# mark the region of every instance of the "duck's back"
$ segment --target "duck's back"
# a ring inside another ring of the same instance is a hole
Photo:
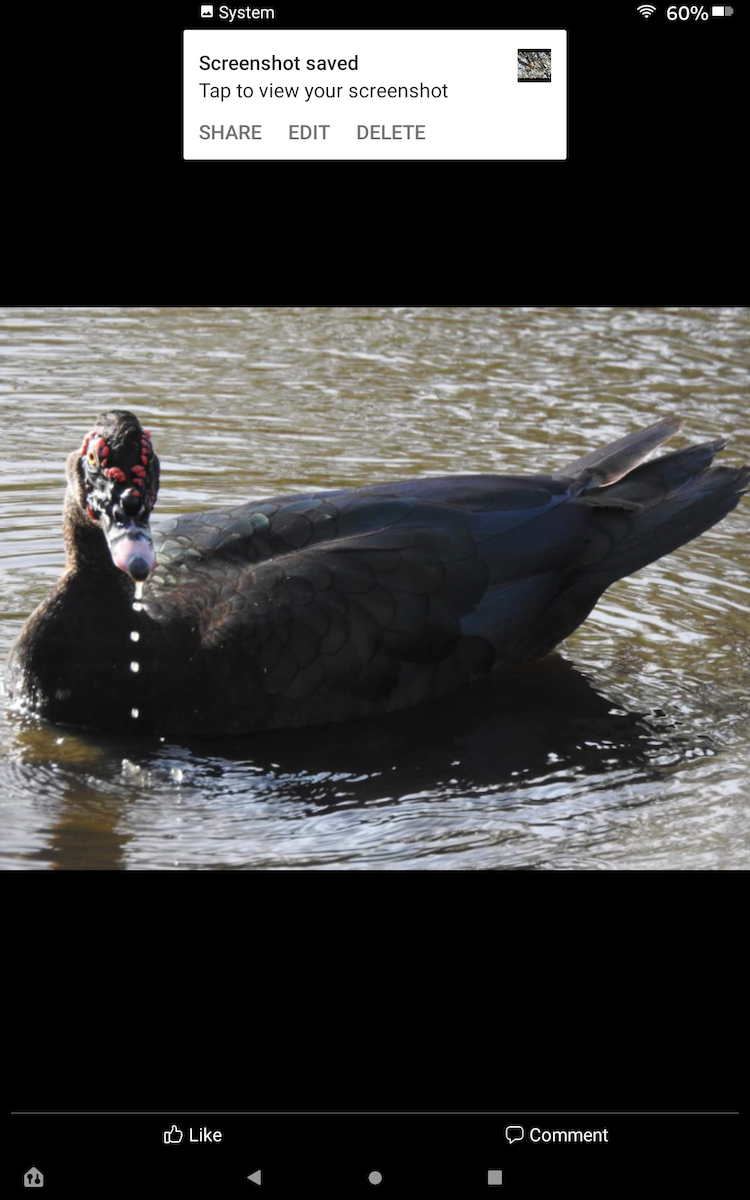
[[[513,643],[559,588],[562,574],[587,547],[590,510],[570,504],[571,483],[544,477],[465,476],[276,498],[171,519],[154,533],[159,563],[143,595],[148,616],[166,628],[189,619],[198,636],[199,650],[190,647],[201,690],[211,692],[209,724],[231,729],[307,724],[356,717],[416,703],[483,674],[512,653]]]

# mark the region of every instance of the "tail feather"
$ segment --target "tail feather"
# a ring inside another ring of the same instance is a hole
[[[615,483],[586,493],[583,500],[588,504],[603,507],[611,506],[638,509],[660,503],[664,498],[690,483],[710,466],[715,455],[727,445],[726,440],[722,438],[670,453],[637,467]]]
[[[616,581],[648,565],[702,534],[736,507],[742,495],[750,489],[750,465],[737,468],[711,465],[715,454],[726,446],[723,438],[665,455],[641,466],[642,459],[681,425],[676,418],[670,418],[613,444],[597,454],[587,455],[567,470],[569,475],[586,481],[571,503],[591,509],[590,539],[586,551],[563,577],[559,591],[513,642],[506,654],[515,661],[525,661],[545,654],[577,628],[584,621],[604,591]],[[604,481],[597,487],[597,477]]]
[[[589,581],[605,581],[603,587],[641,568],[671,552],[700,535],[734,509],[750,484],[750,466],[735,468],[719,466],[705,470],[679,485],[664,498],[655,500],[628,516],[625,532],[599,561],[587,565],[573,574],[577,582],[584,577]],[[606,521],[606,512],[602,508],[599,515]]]
[[[646,459],[650,453],[666,441],[682,428],[683,419],[672,415],[646,428],[630,434],[575,460],[559,473],[565,477],[584,479],[586,488],[606,485],[616,481]]]

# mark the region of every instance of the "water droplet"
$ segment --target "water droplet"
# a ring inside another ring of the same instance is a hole
[[[139,715],[139,710],[138,708],[135,708],[131,709],[131,717],[135,719],[138,719]]]
[[[135,588],[134,595],[136,601],[141,601],[143,594],[143,582],[141,581],[135,583]]]
[[[136,631],[132,631],[130,634],[130,639],[134,642],[139,641],[140,637],[140,633]]]
[[[177,767],[172,767],[170,771],[170,775],[173,780],[178,783],[182,782],[184,775],[183,770]]]
[[[140,664],[137,662],[131,662],[130,667],[131,671],[137,673],[140,668]]]
[[[134,611],[139,612],[143,610],[143,604],[134,601],[132,607]]]

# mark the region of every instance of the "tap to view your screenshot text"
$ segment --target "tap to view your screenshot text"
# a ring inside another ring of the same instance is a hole
[[[233,22],[230,27],[183,30],[183,155],[186,160],[336,159],[559,160],[567,157],[567,34],[565,30],[412,30],[369,29],[285,30]]]

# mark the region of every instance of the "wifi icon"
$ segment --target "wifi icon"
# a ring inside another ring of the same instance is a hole
[[[656,10],[656,6],[648,4],[645,4],[637,6],[637,11],[645,18],[650,17]]]

